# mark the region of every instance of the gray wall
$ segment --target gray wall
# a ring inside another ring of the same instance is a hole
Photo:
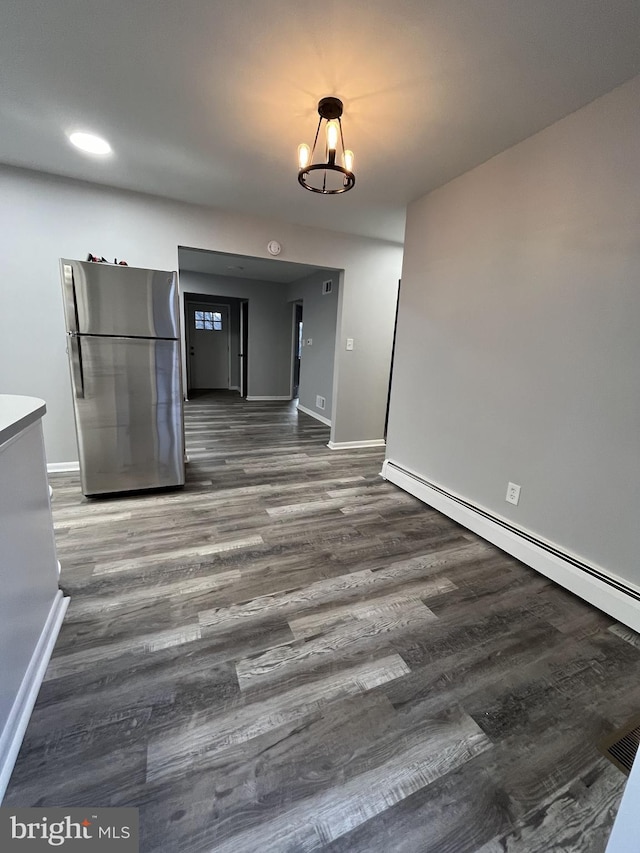
[[[640,486],[640,77],[635,79],[409,206],[387,453],[389,459],[577,555],[640,585],[638,505]],[[516,508],[504,501],[508,480],[522,485],[520,504]]]
[[[309,338],[313,341],[311,346],[305,345],[302,350],[302,354],[299,393],[299,401],[301,405],[331,420],[334,370],[334,361],[336,354],[336,327],[338,316],[338,305],[340,272],[324,270],[288,285],[289,300],[303,300],[303,329],[305,343]],[[326,295],[322,295],[322,283],[329,280],[333,283],[332,292]],[[326,401],[324,411],[316,406],[316,395],[323,396]]]
[[[248,352],[248,396],[290,396],[290,362],[291,332],[290,309],[287,300],[287,288],[285,284],[198,273],[180,270],[180,287],[182,294],[186,292],[247,299],[249,303],[248,330],[249,343]]]
[[[345,270],[341,335],[358,337],[358,349],[354,354],[342,351],[336,367],[339,381],[338,404],[333,413],[332,437],[339,441],[379,438],[383,431],[387,384],[379,364],[389,364],[395,291],[402,261],[402,245],[286,223],[278,220],[234,214],[7,167],[0,167],[0,348],[0,390],[4,392],[37,396],[46,400],[45,439],[49,462],[68,462],[78,459],[71,401],[58,264],[59,257],[84,258],[88,252],[127,260],[133,266],[178,270],[178,245],[267,258],[267,243],[275,238],[283,245],[283,260]],[[360,405],[361,389],[366,389],[367,405]],[[273,393],[289,393],[279,383]]]

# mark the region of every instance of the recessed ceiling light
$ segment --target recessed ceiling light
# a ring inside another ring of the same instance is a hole
[[[106,155],[112,153],[111,145],[102,138],[90,133],[82,132],[73,132],[68,135],[69,140],[74,146],[87,153],[98,155]]]

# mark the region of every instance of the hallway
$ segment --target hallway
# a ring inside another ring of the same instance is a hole
[[[285,403],[252,403],[225,392],[202,395],[187,404],[188,483],[183,491],[87,501],[80,494],[77,475],[52,475],[53,507],[63,587],[72,600],[6,795],[5,806],[138,806],[143,853],[243,853],[322,850],[337,853],[475,853],[574,851],[602,853],[626,778],[595,749],[596,740],[638,712],[639,637],[379,477],[383,454],[379,449],[332,453],[326,446],[330,429]]]

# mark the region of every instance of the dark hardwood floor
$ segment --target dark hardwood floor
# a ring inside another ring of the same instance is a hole
[[[143,851],[236,853],[322,851],[329,853],[486,853],[603,851],[626,778],[596,751],[595,741],[639,711],[638,636],[378,477],[383,456],[379,450],[329,451],[327,428],[285,403],[247,403],[235,395],[211,394],[187,404],[188,483],[184,491],[89,501],[81,497],[77,476],[54,475],[54,514],[63,586],[72,600],[4,801],[13,806],[138,806]]]

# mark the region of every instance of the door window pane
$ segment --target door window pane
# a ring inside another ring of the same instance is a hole
[[[218,331],[222,330],[222,316],[221,312],[207,311],[195,311],[194,314],[195,328],[199,330],[207,330]]]

